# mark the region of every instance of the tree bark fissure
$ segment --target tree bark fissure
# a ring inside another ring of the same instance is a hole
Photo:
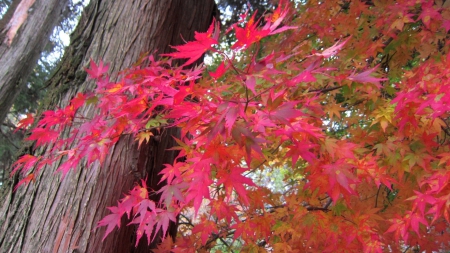
[[[0,122],[3,122],[7,114],[22,86],[25,85],[26,79],[32,71],[49,39],[50,33],[60,20],[61,13],[68,7],[68,0],[36,0],[31,7],[26,11],[26,15],[22,15],[25,19],[11,39],[6,38],[7,33],[12,29],[8,23],[19,14],[15,13],[20,4],[26,0],[13,1],[12,5],[3,18],[0,23],[0,57],[0,93]]]
[[[139,179],[147,177],[149,188],[158,190],[159,174],[165,163],[171,163],[176,156],[176,152],[166,150],[175,145],[172,136],[179,136],[179,128],[165,129],[159,141],[153,141],[139,150],[132,136],[123,136],[111,150],[102,166],[95,165],[90,168],[80,167],[70,171],[62,181],[59,174],[54,175],[57,165],[42,170],[39,174],[36,182],[24,187],[13,193],[10,186],[0,209],[0,248],[5,252],[48,252],[148,252],[158,241],[148,247],[144,236],[136,249],[134,246],[135,226],[123,226],[120,230],[116,230],[102,242],[104,228],[96,229],[96,223],[110,212],[105,207],[115,205],[118,199],[131,189],[134,183]],[[170,0],[165,1],[153,0],[119,1],[95,0],[88,6],[71,38],[71,44],[67,50],[60,65],[48,83],[51,90],[41,108],[64,107],[76,93],[92,89],[95,85],[93,81],[87,80],[84,68],[91,58],[97,62],[101,60],[110,64],[110,73],[115,73],[132,65],[144,53],[166,53],[172,50],[169,45],[178,45],[184,43],[183,39],[192,40],[195,31],[206,31],[210,24],[215,11],[214,0]],[[96,112],[92,106],[81,110],[81,114],[88,118]],[[29,143],[22,149],[22,153],[38,154]],[[112,74],[113,81],[118,75]]]

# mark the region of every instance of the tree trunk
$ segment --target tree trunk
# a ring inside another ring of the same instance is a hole
[[[49,41],[49,37],[54,28],[59,22],[64,9],[68,8],[69,0],[14,0],[10,7],[0,22],[0,123],[3,122],[16,96],[20,91],[22,86],[25,85],[27,78],[35,66],[44,48]]]
[[[105,229],[96,229],[96,223],[110,212],[105,207],[115,205],[122,194],[128,192],[138,179],[149,177],[149,187],[156,190],[157,177],[163,163],[172,163],[175,153],[165,150],[174,144],[171,136],[178,134],[179,129],[174,128],[165,130],[158,142],[154,141],[137,152],[137,145],[130,135],[123,137],[114,147],[101,167],[79,168],[70,172],[62,181],[59,175],[53,175],[57,165],[42,170],[35,181],[13,193],[11,183],[0,202],[0,249],[4,252],[149,252],[146,239],[142,238],[138,248],[134,247],[135,227],[125,225],[111,234],[102,242]],[[49,81],[51,90],[42,105],[63,107],[77,92],[93,89],[94,83],[86,79],[85,67],[91,58],[98,63],[100,59],[110,64],[110,73],[115,73],[130,66],[144,53],[155,52],[162,53],[171,51],[170,45],[183,44],[183,39],[192,40],[194,31],[206,31],[216,10],[214,0],[136,0],[132,1],[92,0],[86,9],[71,39],[71,44],[68,48],[54,76]],[[86,108],[83,114],[92,114],[92,109]],[[38,151],[27,151],[34,154]]]

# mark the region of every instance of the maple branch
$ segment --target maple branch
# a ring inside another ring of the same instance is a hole
[[[323,208],[329,209],[327,208],[330,206],[332,202],[332,198],[330,197],[327,202],[324,206]]]
[[[236,74],[240,75],[239,76],[243,73],[239,71],[234,65],[231,59],[226,54],[222,52],[222,54],[227,60],[230,64],[230,65],[232,68],[236,73]]]
[[[218,239],[223,243],[224,243],[227,248],[232,252],[234,253],[235,252],[231,249],[231,245],[230,245],[219,235],[222,233],[213,233],[212,232],[211,237],[205,244],[202,248],[204,249],[208,249],[210,244],[214,242]],[[227,236],[233,235],[234,233],[234,231],[232,231],[226,230],[228,231],[226,235]]]
[[[450,127],[448,123],[441,117],[438,117],[446,124],[447,128],[444,128],[442,125],[441,128],[444,132],[446,135],[450,136],[450,132],[449,129]]]
[[[265,164],[267,161],[265,158],[262,162],[252,169],[246,173],[245,172],[244,176],[248,176],[249,174],[253,172],[261,166]],[[279,148],[282,144],[279,144],[276,148],[271,151],[270,154],[274,154]]]
[[[257,94],[250,98],[249,101],[251,101],[265,93],[273,89],[277,88],[277,87],[282,85],[284,83],[280,83],[276,85],[268,88]]]
[[[339,86],[338,86],[327,88],[322,89],[310,90],[309,92],[313,93],[314,92],[326,93],[330,91],[333,91],[339,89],[343,87],[343,85]]]
[[[234,253],[234,251],[232,250],[230,245],[221,237],[217,238],[225,245],[230,252]]]
[[[412,246],[407,246],[406,249],[401,253],[406,253],[411,247]]]
[[[189,218],[184,215],[185,214],[180,213],[180,216],[186,220],[186,222],[180,223],[179,224],[189,225],[193,227],[194,227],[194,225]]]
[[[1,134],[7,139],[9,143],[15,147],[17,149],[19,149],[19,147],[13,142],[14,141],[9,138],[11,137],[7,135],[0,129]]]
[[[382,186],[381,184],[378,188],[376,195],[375,202],[375,208],[377,208],[377,203],[378,197]]]
[[[249,101],[250,103],[249,97],[248,88],[244,83],[245,88],[245,92],[246,100],[244,110],[243,109],[244,113],[245,113],[248,107]]]
[[[322,211],[326,213],[327,212],[331,211],[330,209],[322,207],[311,206],[307,206],[306,209],[308,211]]]
[[[343,217],[345,221],[347,221],[357,226],[358,225],[354,222],[350,220],[343,215],[340,216]]]

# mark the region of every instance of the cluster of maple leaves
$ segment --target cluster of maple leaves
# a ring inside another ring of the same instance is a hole
[[[159,60],[149,56],[149,66],[127,69],[119,82],[109,82],[106,65],[92,63],[87,74],[98,82],[93,95],[78,94],[67,107],[44,113],[28,139],[36,141],[36,146],[51,146],[42,156],[25,155],[16,162],[14,172],[20,170],[24,177],[18,186],[31,180],[40,169],[63,158],[59,169],[63,174],[83,163],[90,165],[102,161],[122,135],[134,135],[140,146],[151,139],[155,128],[180,127],[183,135],[178,141],[181,156],[161,171],[163,187],[157,192],[162,197],[159,203],[152,202],[144,179],[129,192],[98,225],[106,227],[105,238],[119,223],[125,213],[137,227],[137,241],[145,235],[149,243],[160,229],[166,234],[169,222],[181,218],[180,233],[173,250],[211,248],[219,245],[256,253],[263,248],[280,252],[322,252],[349,251],[379,252],[412,248],[422,251],[448,248],[449,235],[450,179],[449,121],[450,103],[450,55],[448,51],[450,23],[449,1],[404,0],[381,1],[309,1],[295,4],[281,1],[277,9],[260,20],[244,15],[239,23],[232,26],[236,40],[228,53],[219,50],[219,24],[215,20],[205,33],[196,33],[194,41],[175,47],[176,51]],[[184,69],[208,51],[215,53],[221,62],[216,70],[208,72],[204,66]],[[282,192],[260,183],[254,175],[262,171],[268,174],[284,173]],[[97,116],[87,119],[77,111],[83,105],[97,108]],[[80,125],[67,135],[60,135],[65,126]],[[172,249],[172,240],[165,240],[159,250]],[[171,59],[188,59],[183,66],[174,66]],[[34,121],[31,116],[21,122],[22,128]]]

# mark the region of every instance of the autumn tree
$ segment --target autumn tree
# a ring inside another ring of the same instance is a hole
[[[23,127],[34,122],[35,126],[28,138],[43,152],[23,155],[15,164],[14,172],[20,175],[17,192],[33,189],[48,181],[50,168],[58,168],[64,178],[60,185],[70,185],[71,189],[98,196],[99,185],[114,186],[127,175],[116,173],[115,167],[138,164],[161,150],[162,140],[177,142],[171,149],[171,163],[166,162],[158,173],[139,174],[133,187],[111,206],[106,216],[97,220],[89,213],[78,213],[90,221],[105,229],[104,242],[107,247],[119,235],[135,228],[136,245],[160,242],[158,252],[230,251],[253,252],[266,251],[285,252],[384,252],[412,250],[429,252],[449,249],[450,163],[449,140],[450,131],[449,84],[450,55],[449,48],[450,10],[448,1],[279,1],[277,7],[258,19],[254,13],[246,13],[226,31],[236,38],[229,50],[221,51],[219,45],[219,27],[216,19],[181,46],[172,44],[175,51],[163,54],[166,58],[145,55],[140,64],[114,71],[114,60],[106,57],[91,62],[86,71],[96,88],[66,95],[67,105],[21,122]],[[189,66],[209,51],[221,62],[213,69],[203,66]],[[124,143],[138,147],[137,157],[114,156]],[[63,231],[71,231],[70,214],[61,213]],[[80,182],[95,182],[92,190],[75,186],[73,178]],[[178,222],[178,235],[173,243],[171,230],[173,222]],[[124,158],[135,162],[125,163]]]
[[[147,178],[149,185],[155,185],[159,181],[156,177],[163,163],[171,163],[175,152],[165,152],[174,142],[172,138],[178,130],[173,128],[162,134],[159,142],[147,145],[139,151],[132,135],[121,137],[115,148],[105,159],[97,171],[80,167],[75,171],[66,174],[63,181],[52,176],[59,166],[55,164],[40,173],[35,173],[36,184],[13,192],[13,187],[17,182],[8,182],[10,187],[3,187],[0,227],[0,248],[5,252],[66,252],[70,251],[89,252],[148,252],[148,245],[144,240],[137,249],[133,240],[136,229],[132,225],[108,238],[102,243],[103,232],[95,228],[98,221],[108,213],[107,206],[114,205],[122,192],[127,192],[138,179]],[[87,78],[85,68],[89,66],[90,59],[106,61],[113,76],[117,76],[118,72],[139,63],[144,64],[144,56],[150,53],[167,53],[172,50],[169,45],[179,45],[185,40],[193,40],[194,31],[205,31],[215,14],[214,2],[209,0],[201,1],[91,1],[91,2],[85,11],[76,30],[71,37],[71,43],[55,73],[47,84],[50,89],[48,96],[42,103],[42,108],[65,108],[77,93],[93,89],[94,82]],[[53,148],[49,146],[43,149],[29,143],[22,148],[22,154],[35,155],[43,154]],[[85,108],[85,118],[94,117],[96,110],[92,108]],[[52,135],[50,131],[41,136],[45,139]],[[64,131],[68,132],[75,128],[68,126]],[[94,165],[89,163],[85,168]]]

